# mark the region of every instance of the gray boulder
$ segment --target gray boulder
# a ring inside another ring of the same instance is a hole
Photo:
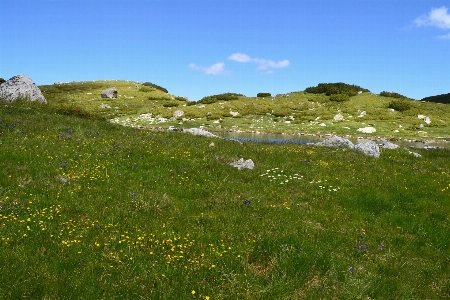
[[[101,93],[101,97],[104,98],[117,98],[118,92],[115,88],[108,88],[110,89],[103,90]]]
[[[48,103],[38,87],[28,76],[22,74],[20,75],[16,75],[0,85],[0,99],[9,102],[13,102],[20,98],[24,98],[30,101],[37,101],[43,103]]]
[[[208,131],[204,130],[200,128],[187,128],[189,129],[184,129],[181,131],[190,133],[194,135],[199,135],[209,137],[217,137],[219,136],[215,135]]]
[[[381,148],[386,149],[398,149],[400,146],[396,144],[390,142],[384,139],[380,139],[378,140],[381,144]]]
[[[231,166],[239,168],[238,169],[238,170],[245,169],[254,169],[254,162],[250,159],[244,161],[243,157],[242,159],[241,157],[240,159],[234,162],[230,163]]]
[[[367,141],[369,142],[363,142],[356,145],[355,145],[354,149],[357,151],[364,153],[366,155],[371,156],[377,158],[380,156],[380,151],[379,147],[376,143],[372,141]]]
[[[349,148],[353,149],[354,148],[354,144],[349,140],[341,137],[335,136],[328,139],[318,143],[316,143],[316,145],[321,146],[330,147],[334,147],[339,148],[337,147]]]

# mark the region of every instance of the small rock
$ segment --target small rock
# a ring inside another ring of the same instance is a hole
[[[103,90],[101,93],[101,97],[104,98],[117,98],[118,92],[115,88],[108,88],[110,89]]]
[[[368,126],[370,127],[366,127],[357,129],[358,132],[367,133],[372,133],[376,132],[376,129],[374,127]]]
[[[254,169],[254,162],[250,159],[244,161],[243,157],[242,159],[241,157],[240,159],[234,162],[230,163],[231,166],[236,167],[240,170],[245,168],[250,169]]]
[[[365,116],[366,115],[366,111],[362,111],[359,115],[358,118],[361,118]]]
[[[344,119],[343,115],[339,113],[340,114],[335,115],[334,118],[335,121],[340,121],[344,120]]]
[[[234,112],[230,110],[230,114],[234,117],[238,116],[239,114],[239,112]]]
[[[176,110],[173,114],[174,119],[175,118],[178,118],[184,116],[185,112],[184,114],[184,111],[180,110]]]
[[[209,147],[215,147],[214,141],[213,143],[212,141],[209,145]]]

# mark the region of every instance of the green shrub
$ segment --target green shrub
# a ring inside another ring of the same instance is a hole
[[[257,97],[271,97],[271,93],[259,93],[258,92]]]
[[[177,96],[176,95],[175,100],[185,102],[189,101],[188,100],[188,99],[184,97]]]
[[[449,104],[450,102],[450,93],[446,94],[444,94],[433,96],[426,97],[420,100],[422,101],[438,103],[442,103]]]
[[[220,101],[228,101],[240,99],[238,98],[245,95],[234,93],[223,93],[225,94],[221,94],[203,97],[202,99],[197,102],[198,103],[207,104],[211,104]]]
[[[148,100],[167,100],[167,98],[159,97],[152,96],[148,97]]]
[[[1,78],[0,79],[0,85],[6,81],[5,79]]]
[[[160,86],[149,82],[142,83],[144,84],[142,85],[147,86],[157,89],[166,93],[168,93],[168,90]]]
[[[407,98],[407,97],[402,95],[398,93],[392,92],[382,91],[380,94],[380,96],[388,97],[399,98]]]
[[[162,104],[164,108],[165,107],[175,107],[179,106],[180,103],[178,102],[173,101],[170,101],[166,102]]]
[[[388,104],[388,108],[394,109],[394,110],[402,112],[410,109],[411,107],[411,103],[408,101],[412,101],[405,98],[401,98],[392,101]]]
[[[329,99],[330,101],[341,102],[348,101],[350,98],[351,97],[347,94],[332,94]]]
[[[143,86],[139,88],[139,92],[149,92],[154,91],[154,89],[147,86]]]
[[[305,89],[305,92],[316,94],[320,94],[324,93],[328,96],[335,94],[347,94],[349,97],[357,95],[358,91],[366,92],[370,92],[369,90],[356,85],[351,85],[343,83],[319,83],[318,86],[314,87],[309,87]]]

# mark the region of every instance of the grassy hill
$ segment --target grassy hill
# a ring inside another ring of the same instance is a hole
[[[157,89],[145,87],[138,83],[129,81],[97,81],[93,82],[77,82],[60,85],[44,86],[40,87],[49,103],[59,106],[63,105],[69,111],[85,111],[119,124],[141,128],[174,126],[182,128],[203,126],[212,131],[231,130],[320,134],[331,133],[339,135],[362,136],[356,129],[373,125],[377,131],[367,136],[380,136],[396,138],[430,139],[448,137],[450,130],[450,106],[406,99],[410,108],[404,111],[389,111],[389,103],[399,100],[391,97],[385,97],[367,92],[352,97],[347,101],[342,102],[330,101],[330,95],[301,92],[295,92],[262,98],[241,96],[229,101],[219,101],[209,104],[190,102],[181,97],[174,96]],[[104,99],[100,97],[101,90],[114,86],[119,93],[118,99]],[[177,110],[183,110],[184,116],[173,119],[173,113]],[[429,116],[431,124],[425,123],[418,115]],[[343,120],[335,122],[334,117],[341,113]]]

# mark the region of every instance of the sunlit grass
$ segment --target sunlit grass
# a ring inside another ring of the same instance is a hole
[[[387,299],[443,299],[449,296],[450,222],[448,150],[417,150],[423,158],[416,158],[404,150],[384,150],[378,160],[356,152],[297,145],[253,144],[214,139],[215,147],[210,147],[211,139],[188,134],[155,132],[124,127],[90,117],[67,115],[50,106],[20,102],[13,104],[2,104],[0,110],[0,248],[0,298],[71,299],[75,298],[96,299],[352,299],[358,298]],[[255,161],[254,170],[238,170],[228,164],[242,157]]]

